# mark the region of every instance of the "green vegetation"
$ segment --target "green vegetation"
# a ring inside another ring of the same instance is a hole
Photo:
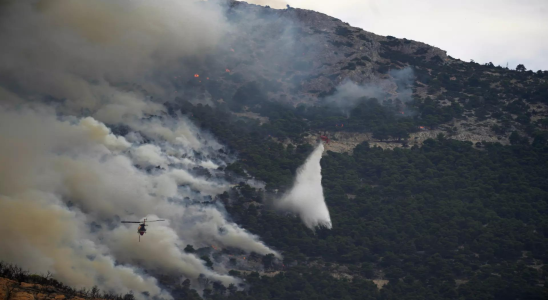
[[[363,98],[355,99],[351,107],[342,109],[327,105],[290,107],[270,100],[267,92],[279,92],[276,82],[261,79],[239,86],[233,97],[215,108],[180,101],[174,108],[190,117],[197,125],[208,130],[238,154],[239,160],[225,168],[229,173],[243,177],[253,177],[266,182],[266,194],[242,183],[220,197],[236,222],[284,254],[283,269],[270,255],[258,259],[266,269],[282,271],[273,277],[232,271],[232,275],[244,278],[250,288],[245,291],[210,283],[203,296],[211,299],[546,299],[548,295],[548,217],[548,120],[536,117],[548,102],[547,72],[532,72],[521,66],[515,71],[488,64],[454,62],[446,65],[438,55],[426,60],[429,48],[419,48],[412,54],[405,54],[396,48],[411,42],[390,37],[383,45],[382,57],[390,61],[376,66],[382,74],[411,64],[416,77],[413,99],[406,103],[396,100]],[[321,228],[313,232],[305,227],[299,219],[268,209],[269,200],[290,187],[297,169],[304,161],[313,148],[303,141],[307,134],[319,134],[325,131],[370,132],[375,139],[402,143],[404,147],[386,151],[364,143],[355,148],[352,155],[330,152],[322,160],[323,187],[333,223],[333,230]],[[434,128],[455,120],[464,120],[472,117],[479,121],[493,119],[491,128],[496,134],[509,136],[510,147],[495,143],[476,143],[454,141],[443,136],[425,141],[422,147],[408,147],[407,138],[421,126]],[[344,65],[342,69],[353,70],[373,63],[369,57],[361,56]],[[269,121],[262,124],[256,119],[234,116],[233,112],[255,112]],[[199,296],[185,284],[173,293],[191,299]],[[352,36],[352,31],[341,27],[335,30],[341,38]],[[295,85],[307,79],[306,75],[292,74],[291,80]],[[373,283],[373,279],[384,279],[390,282],[380,289]],[[342,39],[331,42],[338,47],[353,45]],[[303,71],[311,65],[303,62],[294,67]],[[320,93],[320,98],[335,94],[333,90]],[[344,57],[350,57],[356,53],[345,52]],[[266,205],[246,205],[252,201]],[[333,278],[341,273],[349,277]],[[328,76],[337,79],[339,73]]]
[[[303,226],[297,218],[280,216],[274,212],[263,210],[260,217],[254,205],[246,209],[238,202],[228,209],[245,228],[260,235],[266,243],[283,250],[286,264],[306,266],[312,259],[347,266],[356,279],[351,282],[330,280],[330,284],[337,285],[352,299],[352,290],[358,289],[364,297],[406,299],[424,298],[455,299],[461,297],[468,299],[541,299],[546,296],[546,287],[541,287],[548,270],[544,265],[548,260],[548,218],[548,147],[533,147],[529,145],[503,146],[499,144],[486,144],[483,152],[474,149],[471,143],[449,140],[441,136],[436,140],[427,140],[422,148],[386,150],[371,148],[365,143],[356,148],[353,156],[331,152],[322,160],[323,184],[333,223],[333,230],[321,229],[314,233]],[[285,275],[257,280],[265,287],[253,287],[250,292],[284,284]],[[361,279],[381,277],[391,280],[379,293]],[[302,274],[300,281],[315,288],[316,276]],[[262,299],[270,299],[268,294],[260,294]],[[456,286],[456,279],[467,283]],[[330,299],[328,292],[320,294]],[[286,292],[291,292],[292,287],[286,287]]]
[[[296,170],[304,161],[312,149],[311,145],[303,143],[305,135],[310,132],[322,132],[326,130],[335,131],[365,132],[370,131],[380,140],[393,140],[405,143],[405,139],[409,137],[409,133],[416,132],[421,121],[414,117],[404,117],[399,113],[404,105],[400,102],[385,101],[383,105],[376,99],[363,98],[357,100],[355,107],[350,110],[348,116],[343,115],[343,111],[328,106],[314,107],[307,107],[301,106],[294,108],[277,103],[265,101],[255,111],[269,118],[269,122],[259,126],[259,121],[246,118],[238,118],[225,106],[216,109],[199,104],[195,106],[187,102],[182,102],[171,108],[189,116],[197,125],[210,131],[222,142],[238,152],[239,160],[226,168],[237,175],[246,176],[244,169],[248,171],[251,175],[267,183],[267,190],[288,188],[292,182]],[[290,140],[297,146],[290,145],[286,147],[279,141]]]
[[[383,46],[382,57],[390,60],[390,67],[400,69],[402,64],[413,66],[416,77],[416,88],[424,86],[427,90],[427,96],[419,96],[415,93],[415,103],[421,118],[428,127],[448,122],[452,118],[465,118],[471,116],[477,117],[480,121],[489,118],[495,119],[499,124],[494,130],[497,134],[506,134],[512,125],[534,138],[539,133],[540,125],[531,123],[531,118],[539,114],[542,107],[537,104],[548,105],[548,71],[529,72],[522,64],[518,65],[515,71],[488,63],[483,65],[474,62],[466,63],[454,60],[450,63],[444,63],[437,55],[430,59],[426,59],[427,48],[419,48],[413,55],[404,53],[398,50],[405,40],[390,39],[389,41],[381,42]],[[441,102],[449,102],[450,109],[445,105]]]
[[[238,151],[239,160],[228,166],[225,170],[240,176],[246,176],[244,169],[260,180],[267,182],[267,190],[286,188],[291,184],[296,170],[312,150],[312,146],[307,144],[300,145],[296,147],[290,146],[286,148],[280,143],[275,141],[271,137],[299,137],[299,133],[305,131],[298,128],[294,130],[294,125],[289,121],[278,122],[275,116],[271,115],[272,119],[268,126],[258,126],[258,121],[251,120],[247,122],[237,118],[228,110],[216,109],[201,105],[194,106],[189,103],[181,103],[181,107],[176,107],[189,116],[199,126],[214,133],[223,143]],[[284,118],[291,119],[291,113]],[[286,113],[283,109],[279,113]],[[283,120],[282,115],[278,119]]]
[[[471,299],[545,299],[548,295],[548,273],[548,136],[545,117],[532,121],[537,113],[531,105],[548,103],[545,85],[546,72],[534,73],[521,68],[517,72],[487,64],[467,63],[444,65],[437,59],[425,60],[426,50],[421,48],[411,56],[392,49],[399,41],[392,37],[385,45],[383,55],[395,62],[414,65],[417,86],[424,85],[428,95],[421,98],[416,92],[408,103],[383,99],[355,99],[355,105],[345,111],[328,105],[290,107],[268,100],[262,85],[244,85],[228,103],[217,108],[181,103],[179,109],[238,153],[240,159],[226,169],[240,176],[253,176],[267,183],[267,195],[242,183],[221,197],[235,221],[283,253],[285,267],[281,273],[272,277],[232,272],[250,284],[250,290],[237,291],[233,288],[211,287],[205,298],[220,299]],[[278,213],[262,206],[243,205],[251,201],[267,204],[275,189],[284,190],[290,186],[297,168],[312,150],[311,145],[303,144],[306,133],[319,133],[324,131],[371,132],[376,139],[400,142],[405,146],[391,151],[370,147],[366,142],[355,148],[352,155],[330,152],[322,160],[323,185],[333,224],[333,230],[321,228],[313,232],[305,227],[298,218]],[[454,141],[443,136],[425,141],[422,147],[405,148],[407,138],[421,126],[436,127],[455,119],[465,119],[472,115],[479,120],[496,119],[492,129],[497,134],[509,136],[511,147],[495,143],[476,143]],[[257,120],[235,117],[230,110],[241,111],[244,104],[252,111],[270,119],[261,126]],[[280,270],[269,256],[261,258],[265,269]],[[390,282],[379,290],[371,280],[383,278]],[[352,277],[337,279],[332,276],[341,271]],[[340,36],[350,33],[339,29]],[[370,59],[353,60],[354,64]],[[405,110],[416,114],[399,114]]]

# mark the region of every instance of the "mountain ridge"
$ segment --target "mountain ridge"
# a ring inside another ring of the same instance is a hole
[[[262,117],[269,117],[259,108],[266,101],[296,106],[325,105],[325,99],[329,99],[337,106],[342,101],[339,96],[349,87],[366,90],[363,95],[391,101],[403,101],[400,107],[407,107],[418,125],[407,133],[419,132],[419,125],[437,129],[442,124],[451,130],[441,129],[446,136],[459,136],[459,140],[468,140],[476,143],[484,141],[508,144],[511,133],[515,131],[522,136],[528,136],[531,143],[537,135],[546,135],[544,126],[538,124],[548,116],[548,105],[543,91],[547,86],[548,72],[514,71],[488,64],[482,65],[472,62],[465,62],[448,56],[444,50],[421,42],[387,36],[381,36],[350,25],[328,15],[308,10],[292,8],[277,10],[262,6],[232,1],[226,14],[238,33],[237,38],[228,37],[222,44],[225,49],[210,56],[210,69],[228,69],[225,74],[197,84],[202,88],[203,98],[209,99],[209,105],[229,107],[237,112],[257,113]],[[408,68],[411,75],[399,75],[395,73]],[[486,126],[487,130],[474,132],[474,127],[479,128]],[[184,96],[180,99],[190,99]]]

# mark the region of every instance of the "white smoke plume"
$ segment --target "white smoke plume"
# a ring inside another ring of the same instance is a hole
[[[119,293],[148,291],[151,296],[170,297],[158,284],[153,274],[164,273],[196,280],[201,275],[225,284],[238,283],[236,279],[207,268],[197,257],[181,250],[190,243],[196,247],[236,247],[248,252],[279,254],[264,245],[259,239],[225,218],[221,204],[206,206],[190,203],[188,199],[198,203],[204,196],[214,196],[227,190],[230,185],[214,175],[207,178],[193,175],[192,168],[199,166],[211,169],[224,165],[229,159],[217,153],[223,147],[212,137],[196,128],[188,119],[168,116],[164,106],[149,95],[169,98],[171,91],[156,74],[177,70],[179,59],[191,57],[198,59],[216,44],[228,26],[219,7],[190,0],[26,0],[22,1],[3,1],[0,7],[0,132],[0,226],[8,231],[0,241],[0,259],[17,264],[34,272],[52,271],[56,278],[76,288],[98,286],[102,289]],[[120,224],[121,219],[138,221],[149,215],[154,215],[170,221],[150,227],[142,241],[138,242],[136,228]],[[112,133],[113,125],[123,125],[127,132],[124,136]]]
[[[320,161],[324,150],[323,143],[320,143],[304,163],[297,171],[297,176],[292,188],[276,205],[281,209],[286,210],[298,214],[304,223],[308,228],[313,229],[318,226],[323,226],[331,229],[332,225],[329,212],[323,194],[323,188],[321,184],[321,168]]]
[[[61,121],[49,110],[35,110],[28,108],[15,110],[1,108],[0,113],[0,167],[2,171],[0,182],[0,223],[9,233],[0,242],[0,259],[16,263],[33,271],[53,271],[56,277],[71,285],[89,287],[95,285],[120,292],[135,291],[147,291],[156,295],[164,294],[152,278],[139,275],[139,268],[197,279],[200,274],[226,284],[238,282],[233,278],[207,269],[200,260],[181,251],[187,243],[202,248],[213,244],[223,247],[234,247],[263,254],[276,253],[264,245],[254,236],[227,220],[216,207],[185,206],[178,204],[185,197],[193,197],[191,192],[180,188],[181,183],[187,185],[202,195],[215,195],[228,189],[228,185],[220,180],[209,180],[193,176],[187,171],[170,165],[152,174],[137,168],[125,148],[139,150],[142,146],[136,146],[110,133],[105,125],[89,118]],[[138,245],[136,228],[111,223],[115,215],[123,219],[138,220],[150,213],[154,213],[171,221],[169,227],[162,225],[154,226]],[[127,277],[124,282],[110,281],[106,285],[102,279],[114,276],[123,277]],[[157,145],[153,153],[160,157],[166,154]],[[121,262],[124,266],[115,266],[114,261]],[[96,228],[88,230],[92,222]]]
[[[337,107],[346,112],[354,108],[362,97],[382,99],[389,98],[393,99],[397,98],[404,103],[412,100],[412,90],[414,79],[414,73],[412,68],[408,67],[399,70],[393,70],[389,73],[392,78],[388,79],[375,78],[371,83],[360,85],[348,80],[340,84],[333,95],[326,97],[325,101],[326,103]]]
[[[110,235],[106,243],[120,262],[130,264],[138,262],[146,268],[150,270],[161,270],[167,274],[174,276],[179,275],[182,269],[191,278],[196,279],[202,274],[211,279],[219,281],[226,285],[232,284],[237,284],[239,280],[227,275],[222,275],[208,269],[204,269],[203,262],[194,255],[185,253],[180,250],[186,246],[181,241],[177,233],[165,224],[157,223],[150,223],[155,225],[149,227],[149,230],[154,230],[154,234],[146,235],[146,244],[144,241],[139,247],[135,247],[135,228],[121,227],[116,228]],[[149,216],[149,219],[157,219],[157,217]],[[160,254],[158,249],[162,249]]]
[[[132,152],[133,161],[137,163],[138,165],[147,167],[148,166],[167,166],[168,162],[167,158],[163,157],[162,154],[161,148],[155,145],[149,144],[144,144],[134,149]]]

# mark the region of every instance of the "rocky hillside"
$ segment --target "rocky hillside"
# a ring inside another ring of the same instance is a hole
[[[27,300],[64,299],[74,299],[79,300],[84,298],[76,296],[72,297],[60,291],[53,288],[43,286],[38,284],[26,283],[24,282],[20,283],[16,281],[4,278],[0,278],[0,297],[5,300]]]
[[[220,100],[216,94],[217,90],[234,91],[252,82],[259,84],[267,93],[268,99],[292,104],[305,103],[316,103],[318,99],[330,93],[343,81],[350,80],[358,84],[374,83],[388,78],[391,84],[383,83],[383,88],[397,97],[397,85],[388,74],[392,60],[383,57],[383,48],[395,38],[380,36],[349,25],[338,19],[314,11],[299,9],[278,10],[240,2],[233,2],[230,7],[228,16],[234,26],[235,36],[226,37],[220,49],[205,60],[205,65],[197,66],[196,74],[201,75],[191,82],[202,83],[211,94],[213,100]],[[446,63],[451,61],[443,50],[415,41],[405,40],[405,43],[397,47],[399,52],[432,63]],[[395,62],[392,68],[404,68],[405,64]],[[230,97],[234,95],[224,95]]]
[[[78,289],[68,286],[53,278],[51,274],[42,275],[32,274],[15,265],[5,263],[0,260],[0,299],[7,300],[49,300],[54,299],[58,300],[69,299],[82,300],[86,299],[125,300],[134,300],[135,296],[131,292],[124,295],[109,292],[101,291],[96,287],[89,289],[84,288]]]
[[[482,65],[472,62],[464,62],[449,56],[443,50],[423,43],[402,38],[380,36],[349,25],[335,18],[313,11],[292,8],[281,10],[239,2],[228,2],[227,13],[234,34],[225,37],[221,47],[202,60],[185,62],[193,72],[176,77],[176,83],[188,91],[178,99],[192,101],[199,99],[210,106],[227,107],[233,111],[255,113],[265,118],[269,115],[260,109],[267,103],[279,103],[305,107],[328,105],[337,109],[351,110],[360,97],[377,98],[380,102],[395,101],[398,111],[413,118],[417,126],[406,130],[408,134],[417,133],[404,140],[407,144],[413,144],[426,134],[420,132],[420,125],[432,131],[433,137],[441,132],[445,135],[475,143],[488,142],[510,143],[510,135],[514,132],[532,142],[537,138],[545,140],[548,121],[548,71],[534,73],[523,68],[511,70],[490,64]],[[371,128],[354,128],[343,131],[373,132]]]

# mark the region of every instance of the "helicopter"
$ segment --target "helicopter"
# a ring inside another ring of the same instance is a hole
[[[146,228],[144,227],[148,226],[146,224],[147,220],[146,218],[142,221],[121,221],[121,223],[138,223],[139,225],[138,231],[137,231],[139,235],[139,243],[140,241],[140,236],[144,235],[146,232]],[[147,222],[153,222],[164,221],[166,220],[152,220]]]

